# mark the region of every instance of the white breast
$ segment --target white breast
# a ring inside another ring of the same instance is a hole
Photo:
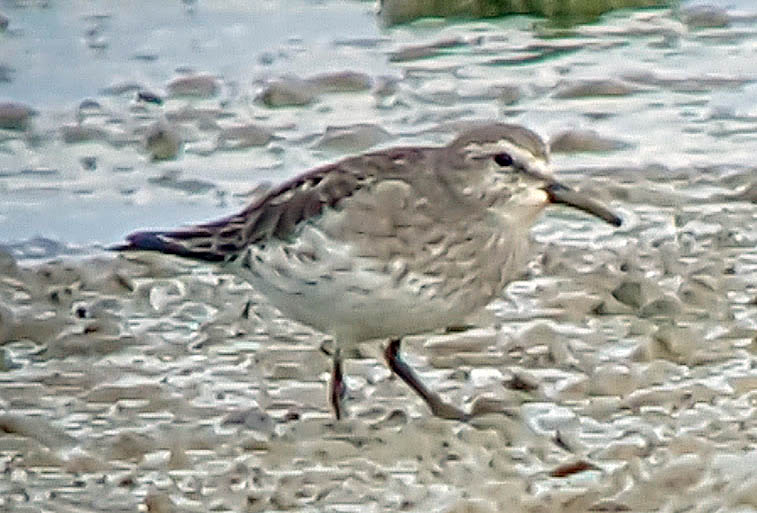
[[[346,343],[425,332],[463,323],[467,316],[489,303],[515,273],[521,244],[511,244],[512,239],[498,227],[493,226],[491,230],[474,230],[457,244],[450,244],[443,238],[424,250],[423,255],[397,254],[389,259],[372,256],[363,244],[354,244],[332,237],[334,225],[342,223],[345,212],[331,211],[313,222],[306,222],[291,241],[270,241],[263,247],[253,246],[231,268],[249,282],[287,316],[329,334]],[[427,258],[427,265],[419,265],[419,258]]]

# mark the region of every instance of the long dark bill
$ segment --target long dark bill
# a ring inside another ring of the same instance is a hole
[[[573,190],[557,182],[550,182],[544,189],[547,193],[552,203],[559,204],[564,204],[583,211],[599,218],[616,227],[622,225],[622,219],[603,204],[587,196]]]

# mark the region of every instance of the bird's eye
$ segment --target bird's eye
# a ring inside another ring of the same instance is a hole
[[[513,165],[513,159],[510,154],[502,152],[504,153],[498,153],[493,156],[494,160],[499,166],[503,167],[507,167]]]

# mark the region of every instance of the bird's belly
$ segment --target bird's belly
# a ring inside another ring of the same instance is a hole
[[[274,249],[267,252],[253,269],[241,268],[235,271],[261,293],[286,316],[330,334],[341,340],[358,342],[376,338],[386,338],[430,331],[441,327],[459,324],[473,311],[481,306],[458,301],[456,297],[444,298],[435,294],[441,285],[426,277],[408,275],[401,281],[385,270],[380,262],[370,258],[354,258],[348,267],[321,263],[292,261],[285,268],[275,262],[283,256]]]
[[[463,323],[469,315],[489,303],[501,290],[508,278],[509,249],[494,242],[494,247],[474,252],[476,260],[462,260],[459,252],[449,248],[429,260],[427,267],[419,264],[420,257],[406,254],[387,259],[370,255],[356,245],[332,240],[315,226],[309,225],[294,240],[270,242],[263,247],[251,247],[234,265],[233,270],[272,302],[284,315],[329,334],[344,342],[357,342],[377,338],[386,338],[426,332]]]

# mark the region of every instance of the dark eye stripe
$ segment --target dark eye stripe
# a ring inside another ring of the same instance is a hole
[[[507,167],[513,165],[513,158],[507,153],[498,153],[493,156],[494,160],[499,166],[503,167]]]

